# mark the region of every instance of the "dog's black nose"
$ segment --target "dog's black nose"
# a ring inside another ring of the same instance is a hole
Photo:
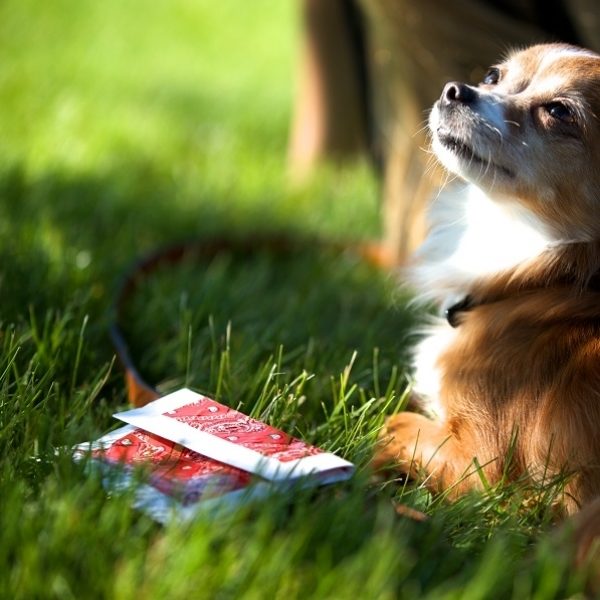
[[[477,97],[475,89],[463,83],[455,82],[450,82],[445,85],[440,100],[443,105],[450,105],[454,103],[461,103],[466,104],[473,103]]]

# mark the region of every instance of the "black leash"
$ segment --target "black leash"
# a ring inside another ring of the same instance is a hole
[[[274,234],[272,235],[255,235],[242,238],[215,237],[203,240],[182,243],[167,247],[151,253],[137,261],[126,273],[117,289],[112,306],[109,333],[117,355],[124,369],[129,403],[136,407],[145,405],[161,396],[157,389],[146,381],[136,366],[120,325],[125,305],[138,288],[139,284],[161,267],[174,265],[186,260],[208,263],[220,254],[227,253],[240,255],[247,257],[263,253],[269,253],[275,256],[293,257],[309,250],[321,249],[340,253],[350,251],[369,263],[382,268],[391,268],[394,264],[379,244],[349,244],[312,238],[306,239]]]

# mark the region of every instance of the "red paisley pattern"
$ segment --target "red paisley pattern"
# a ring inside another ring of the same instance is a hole
[[[140,429],[136,429],[130,433],[114,441],[109,447],[94,452],[95,457],[114,464],[139,465],[153,465],[150,477],[150,483],[163,493],[177,497],[185,504],[194,503],[202,497],[212,497],[245,487],[250,483],[251,475],[246,472],[209,458],[165,439]]]
[[[258,452],[263,455],[274,458],[282,462],[286,462],[321,453],[322,451],[277,429],[223,405],[209,398],[202,398],[197,401],[182,406],[174,410],[166,412],[164,416],[173,418],[194,428]]]

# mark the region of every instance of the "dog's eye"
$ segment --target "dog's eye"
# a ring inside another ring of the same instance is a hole
[[[493,85],[497,84],[500,78],[500,72],[498,68],[494,67],[488,71],[483,80],[484,85]]]
[[[574,122],[574,115],[572,111],[568,106],[561,102],[553,102],[546,105],[545,108],[549,115],[555,119],[568,123]]]

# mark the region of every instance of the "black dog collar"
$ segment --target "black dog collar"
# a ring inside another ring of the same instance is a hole
[[[444,315],[447,321],[451,326],[451,327],[456,328],[460,323],[459,317],[461,313],[468,311],[472,309],[474,305],[471,297],[467,295],[459,301],[444,310]]]

